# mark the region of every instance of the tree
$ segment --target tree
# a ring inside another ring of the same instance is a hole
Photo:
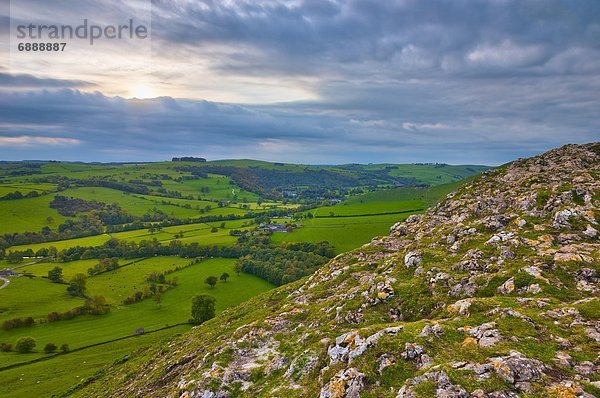
[[[6,257],[6,259],[7,263],[12,264],[17,264],[22,262],[23,261],[23,257],[21,254],[14,252],[10,252]]]
[[[84,297],[86,290],[86,284],[87,278],[83,273],[78,273],[72,278],[69,285],[67,289],[68,294],[75,296],[79,296]]]
[[[70,349],[68,345],[68,344],[65,343],[60,346],[60,351],[63,353],[65,353],[70,351]]]
[[[241,262],[238,261],[234,266],[234,270],[238,276],[239,276],[242,271],[242,266]]]
[[[231,276],[226,272],[225,272],[220,276],[220,280],[224,282],[227,282],[227,279]]]
[[[215,304],[216,300],[214,297],[207,295],[198,295],[193,297],[192,302],[192,309],[191,313],[192,317],[191,322],[195,323],[200,324],[214,317],[215,315]],[[216,284],[216,276],[215,279]]]
[[[53,282],[56,283],[60,283],[63,281],[62,276],[63,269],[57,266],[52,269],[53,270],[48,271],[48,279]]]
[[[58,347],[54,344],[52,343],[48,343],[44,348],[45,353],[52,353],[56,351]]]
[[[212,289],[215,286],[218,280],[216,276],[210,276],[205,279],[205,283],[209,285]]]
[[[17,340],[15,347],[16,351],[20,353],[26,353],[30,352],[34,349],[36,345],[36,341],[33,337],[27,336],[26,337],[22,337]]]

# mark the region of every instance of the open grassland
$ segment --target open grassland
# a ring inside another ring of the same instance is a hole
[[[47,314],[53,311],[63,312],[80,305],[84,303],[84,299],[69,296],[66,292],[66,285],[51,283],[49,280],[40,278],[31,278],[24,276],[10,278],[10,284],[6,287],[0,290],[0,321],[20,317],[45,318]],[[4,332],[0,330],[0,335]]]
[[[452,183],[432,187],[422,188],[398,188],[373,192],[351,197],[345,201],[335,205],[322,207],[308,211],[316,217],[304,219],[298,223],[299,227],[291,233],[277,232],[270,239],[274,242],[298,242],[305,241],[312,242],[327,241],[334,246],[336,253],[342,253],[367,243],[375,236],[387,235],[391,226],[395,223],[405,219],[412,214],[419,214],[457,187],[459,183]]]
[[[30,192],[35,191],[39,194],[45,192],[55,190],[56,186],[52,184],[35,184],[22,183],[18,184],[6,184],[0,185],[0,197],[4,196],[4,195],[18,191],[24,195]]]
[[[0,331],[0,342],[15,342],[20,336],[31,336],[37,339],[39,351],[50,341],[58,345],[66,343],[73,349],[133,334],[137,328],[152,330],[187,321],[190,317],[191,299],[196,294],[209,294],[215,297],[217,312],[238,304],[261,292],[271,289],[272,285],[255,276],[244,274],[237,275],[232,271],[235,260],[215,258],[185,268],[168,275],[168,279],[177,278],[177,286],[165,292],[162,302],[158,304],[150,299],[130,305],[115,305],[110,313],[97,316],[87,315],[68,320],[39,324],[29,327]],[[166,257],[159,259],[150,259],[146,265],[152,265],[142,272],[143,262],[137,272],[131,272],[127,270],[129,266],[119,270],[89,278],[88,283],[92,295],[100,294],[117,302],[127,291],[132,293],[143,286],[143,279],[151,269],[168,268],[187,260],[174,257]],[[39,297],[20,304],[21,295],[16,295],[11,282],[10,286],[0,291],[0,293],[19,297],[13,304],[20,307],[14,312],[23,316],[31,312],[46,313],[59,309],[57,304],[71,299],[66,293],[66,286],[52,283],[45,279],[36,278],[32,279],[22,278],[26,282],[31,281],[30,285],[14,286],[30,296]],[[0,366],[35,359],[46,355],[36,351],[30,354],[0,353]],[[232,275],[227,282],[220,282],[212,289],[203,282],[209,275],[220,276],[224,271]],[[43,296],[49,303],[42,309],[34,310],[33,303],[41,301]],[[69,302],[63,305],[65,309],[82,303],[81,299],[73,303]]]
[[[0,201],[0,234],[14,232],[39,231],[46,226],[53,229],[57,228],[59,224],[63,223],[67,218],[59,214],[56,210],[49,207],[54,195],[45,195],[40,197]]]
[[[363,167],[368,170],[373,170],[382,169],[387,167],[391,168],[389,174],[395,176],[414,178],[426,184],[432,185],[445,184],[462,180],[475,174],[480,173],[488,169],[490,167],[473,165],[464,165],[428,164],[401,164],[397,165],[385,164],[380,165],[368,165]]]
[[[93,246],[100,246],[109,241],[112,237],[121,240],[139,242],[143,240],[151,240],[156,239],[162,243],[167,243],[173,240],[178,240],[188,243],[198,242],[201,246],[221,246],[235,243],[237,239],[229,234],[232,229],[245,229],[250,228],[243,225],[250,220],[229,220],[227,221],[221,221],[205,223],[199,223],[166,227],[156,232],[149,232],[148,229],[142,229],[88,237],[26,245],[13,246],[10,250],[17,250],[21,251],[29,249],[36,251],[42,248],[55,247],[60,250],[78,246],[84,247]],[[217,228],[217,232],[212,232],[213,227]],[[224,222],[225,228],[220,227]]]
[[[59,355],[48,360],[16,368],[0,371],[0,384],[2,388],[2,398],[8,398],[62,396],[68,391],[70,387],[92,376],[99,370],[135,351],[166,341],[177,334],[184,333],[190,329],[191,325],[183,325],[153,333],[142,335],[123,340],[84,349],[80,351]]]
[[[361,215],[392,213],[401,213],[410,211],[419,212],[434,204],[450,192],[457,188],[460,183],[449,183],[447,184],[425,187],[405,187],[376,191],[353,196],[342,202],[332,206],[326,206],[318,208],[312,211],[313,215],[318,217],[329,216],[338,216]]]
[[[312,212],[315,217],[342,216],[352,216],[391,213],[411,212],[417,212],[425,209],[425,203],[421,200],[406,200],[402,201],[377,202],[355,203],[349,203],[345,202],[332,206],[321,207],[316,209]]]
[[[375,236],[387,235],[391,226],[395,223],[408,217],[411,213],[401,214],[348,217],[317,218],[304,220],[300,223],[300,227],[291,233],[279,232],[274,233],[271,238],[272,242],[314,242],[327,241],[334,246],[335,252],[337,254],[345,252],[369,242]]]
[[[62,262],[39,262],[19,268],[19,272],[41,278],[46,277],[49,271],[57,266],[63,269],[63,279],[67,281],[71,280],[74,275],[80,273],[87,274],[88,269],[92,267],[100,261],[97,259],[89,259],[85,260],[81,260],[61,263]],[[122,264],[135,260],[122,260],[118,262]]]
[[[186,208],[179,206],[167,204],[168,201],[175,202],[174,199],[132,194],[108,188],[96,187],[83,187],[65,190],[59,195],[84,199],[89,201],[93,200],[110,204],[115,203],[134,216],[142,216],[154,207],[170,216],[180,218],[191,218],[200,216],[199,210],[194,208]],[[188,201],[203,208],[207,205],[214,204],[210,202]]]

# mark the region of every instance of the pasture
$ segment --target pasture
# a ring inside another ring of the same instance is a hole
[[[39,352],[49,341],[59,345],[67,342],[72,349],[134,334],[136,329],[143,328],[148,331],[188,321],[191,307],[191,298],[198,294],[210,294],[216,298],[216,311],[220,312],[227,308],[238,304],[264,291],[271,289],[273,285],[255,276],[246,274],[236,275],[232,268],[236,260],[216,258],[204,261],[187,267],[168,275],[168,279],[177,279],[177,285],[165,292],[162,301],[158,304],[151,299],[128,305],[121,305],[122,298],[143,287],[145,276],[154,271],[168,269],[178,264],[182,264],[190,260],[173,257],[160,257],[151,259],[107,273],[88,278],[89,295],[104,295],[112,305],[111,313],[103,315],[83,315],[70,320],[65,320],[8,330],[0,330],[0,342],[9,342],[13,344],[20,336],[32,336],[37,340],[39,351],[30,354],[0,353],[0,366],[35,359],[47,355]],[[5,320],[17,316],[27,316],[42,317],[52,311],[65,310],[84,303],[82,299],[69,297],[66,293],[66,285],[55,284],[46,279],[21,277],[23,282],[13,286],[13,282],[6,288],[0,290],[0,300],[11,296],[11,316],[3,314],[1,319]],[[220,282],[212,289],[203,281],[210,275],[219,277],[224,271],[232,275],[227,282]],[[65,263],[63,269],[69,268],[69,263]],[[24,294],[16,294],[17,289]],[[77,268],[84,264],[76,264]],[[41,308],[35,307],[43,303]]]

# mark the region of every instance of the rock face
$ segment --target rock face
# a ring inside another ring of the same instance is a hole
[[[600,144],[567,146],[490,171],[463,186],[421,216],[412,217],[392,227],[390,236],[373,239],[371,243],[334,259],[310,277],[256,297],[161,347],[138,353],[81,386],[73,396],[150,397],[329,397],[515,397],[524,396],[592,397],[598,395],[600,384],[600,330],[598,285],[600,270]]]

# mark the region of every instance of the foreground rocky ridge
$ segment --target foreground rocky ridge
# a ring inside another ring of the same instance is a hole
[[[599,266],[600,144],[569,145],[530,159],[520,159],[507,166],[489,172],[465,186],[420,217],[416,215],[392,227],[390,236],[374,239],[369,245],[339,256],[309,278],[263,294],[151,352],[141,352],[121,362],[73,392],[76,396],[203,397],[398,397],[587,397],[600,396],[600,307],[598,297]]]

